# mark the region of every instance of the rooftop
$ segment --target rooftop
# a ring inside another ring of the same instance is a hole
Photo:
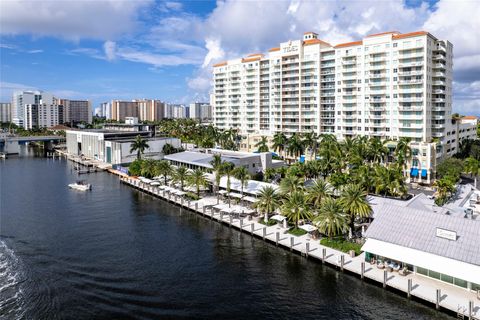
[[[480,220],[449,215],[427,210],[420,210],[417,208],[406,206],[402,207],[392,204],[383,203],[381,210],[377,211],[374,220],[366,232],[366,237],[417,250],[445,257],[480,266]],[[456,232],[456,240],[450,240],[437,236],[437,227],[446,230]]]

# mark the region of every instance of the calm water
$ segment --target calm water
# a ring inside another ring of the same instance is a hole
[[[196,319],[253,319],[266,318],[285,319],[298,317],[321,319],[447,319],[446,315],[350,276],[305,259],[191,213],[145,195],[119,183],[117,178],[106,173],[91,174],[85,177],[94,187],[92,192],[85,193],[69,190],[67,184],[77,179],[66,161],[24,156],[19,158],[10,158],[0,164],[0,319],[7,319]]]

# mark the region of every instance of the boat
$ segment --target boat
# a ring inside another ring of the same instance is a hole
[[[5,153],[0,153],[0,159],[6,159],[7,157]]]
[[[91,190],[91,184],[88,184],[83,181],[78,181],[75,183],[68,184],[69,188],[82,191],[86,191]]]

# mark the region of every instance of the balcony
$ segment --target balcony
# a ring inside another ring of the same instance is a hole
[[[357,63],[358,62],[354,59],[355,60],[350,60],[344,61],[343,60],[342,65],[347,65],[345,66],[352,65],[356,65]]]
[[[398,84],[401,85],[420,84],[424,83],[422,79],[412,79],[410,80],[398,80]]]
[[[382,87],[387,86],[388,83],[384,81],[376,81],[372,82],[373,81],[369,82],[369,86],[372,87]]]
[[[382,120],[386,119],[386,115],[380,114],[382,115],[374,114],[372,115],[371,113],[369,116],[370,119],[377,120]]]
[[[443,72],[434,72],[433,75],[435,77],[444,77],[447,75]]]
[[[400,97],[399,100],[401,102],[422,102],[423,100],[423,98],[421,97]]]
[[[409,62],[403,62],[399,64],[399,67],[402,68],[414,67],[423,66],[423,61],[413,61]]]
[[[437,94],[444,94],[447,92],[443,89],[436,89],[432,91],[434,92],[432,93]]]
[[[369,69],[372,70],[382,70],[386,69],[386,64],[380,64],[378,65],[371,65]]]
[[[399,111],[402,112],[414,112],[423,111],[423,107],[422,105],[418,105],[410,106],[399,105],[398,108]]]
[[[432,124],[432,128],[439,129],[443,129],[447,126],[446,125],[445,123],[441,124]]]
[[[445,56],[441,54],[438,54],[434,56],[433,59],[438,60],[446,60],[446,57]]]
[[[421,123],[399,123],[399,128],[400,128],[407,129],[405,128],[412,129],[423,129],[424,125]]]
[[[412,71],[400,71],[399,70],[398,75],[402,77],[403,76],[411,76],[422,75],[424,74],[423,70],[416,70]]]
[[[433,65],[433,68],[436,69],[446,69],[446,65],[441,63],[437,63]]]
[[[442,98],[434,98],[433,97],[432,102],[437,103],[445,103],[446,101],[446,99]]]
[[[379,74],[370,74],[369,77],[375,79],[387,78],[387,75],[385,73],[381,73]]]

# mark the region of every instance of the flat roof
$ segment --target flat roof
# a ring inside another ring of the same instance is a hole
[[[465,218],[426,210],[421,210],[411,207],[401,207],[389,204],[383,204],[366,233],[365,237],[425,252],[480,266],[480,219]],[[456,240],[449,240],[445,238],[437,236],[438,228],[456,233]]]
[[[187,151],[177,153],[164,156],[166,160],[200,166],[208,168],[212,168],[210,162],[213,158],[214,154],[208,153],[197,152]],[[222,155],[222,160],[224,161],[231,162],[238,165],[238,159],[236,158],[226,156]]]

